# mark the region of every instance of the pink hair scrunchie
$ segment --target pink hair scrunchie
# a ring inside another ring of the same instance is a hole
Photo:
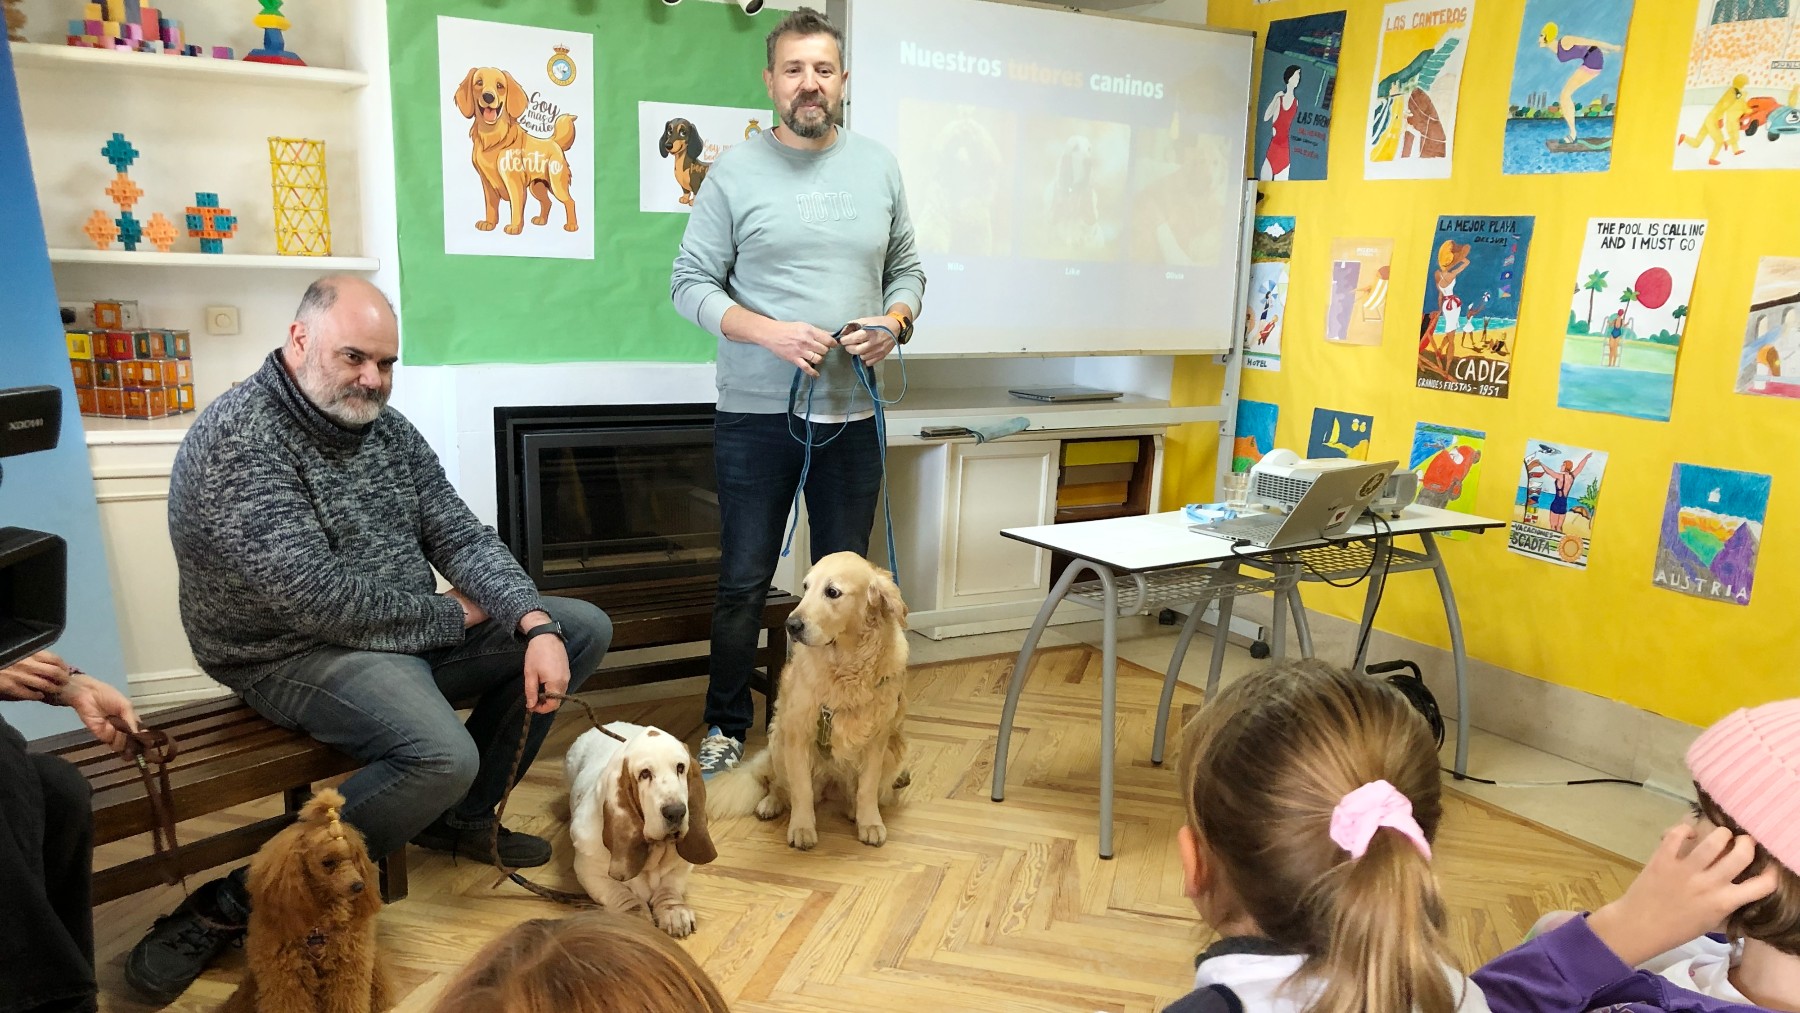
[[[1432,849],[1414,815],[1411,801],[1386,780],[1377,780],[1363,785],[1344,796],[1333,810],[1330,826],[1330,838],[1354,858],[1360,858],[1365,854],[1376,831],[1383,827],[1395,829],[1410,839],[1428,860]]]

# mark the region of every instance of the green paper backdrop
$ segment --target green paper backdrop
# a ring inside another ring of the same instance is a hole
[[[394,0],[389,4],[402,312],[405,322],[404,362],[415,365],[623,360],[701,362],[713,360],[716,339],[680,317],[669,303],[670,270],[687,215],[638,211],[637,105],[641,101],[687,102],[709,105],[766,107],[764,37],[786,12],[770,7],[750,18],[732,4],[692,3],[671,7],[644,0]],[[595,210],[584,215],[595,227],[595,260],[445,255],[442,205],[441,146],[437,21],[439,15],[591,33],[596,67],[582,69],[585,86],[594,89],[595,130]]]

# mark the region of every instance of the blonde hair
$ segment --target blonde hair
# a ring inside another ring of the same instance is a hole
[[[432,1013],[728,1013],[728,1007],[716,987],[686,951],[642,917],[593,911],[564,919],[536,919],[522,922],[485,946],[443,991]]]
[[[1559,32],[1557,24],[1553,22],[1549,22],[1544,25],[1540,35],[1540,42],[1545,45],[1553,44],[1557,39]]]
[[[1442,815],[1437,754],[1428,725],[1396,689],[1317,661],[1297,661],[1249,675],[1208,701],[1185,733],[1183,757],[1188,819],[1223,886],[1268,939],[1305,957],[1299,976],[1321,983],[1308,1013],[1450,1013],[1459,1003],[1446,969],[1458,966],[1446,934],[1446,914],[1428,859],[1411,839],[1392,829],[1377,830],[1362,857],[1354,859],[1329,836],[1333,811],[1345,795],[1372,781],[1386,780],[1411,801],[1414,817],[1428,840],[1433,839]]]

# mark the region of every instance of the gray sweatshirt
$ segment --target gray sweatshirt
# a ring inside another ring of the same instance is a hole
[[[670,294],[679,313],[719,337],[717,375],[720,411],[764,414],[786,412],[796,368],[757,345],[727,340],[720,323],[733,304],[776,320],[806,322],[833,334],[851,319],[881,315],[898,302],[919,313],[925,283],[896,158],[878,143],[840,128],[831,147],[815,152],[782,145],[769,130],[726,150],[711,167],[696,200],[673,269]],[[854,374],[849,353],[835,348],[823,363],[809,409],[816,414],[840,414],[872,408]]]
[[[481,524],[450,485],[432,449],[405,418],[390,408],[362,430],[344,429],[316,410],[290,378],[277,349],[247,381],[219,398],[199,416],[177,453],[170,484],[169,524],[179,570],[179,610],[195,656],[206,673],[234,690],[253,684],[287,660],[325,646],[409,654],[459,644],[464,638],[463,611],[454,599],[435,593],[434,567],[508,629],[540,605],[536,588],[492,530]]]

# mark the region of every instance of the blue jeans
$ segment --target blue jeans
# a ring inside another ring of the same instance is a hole
[[[715,466],[721,517],[721,564],[712,628],[709,687],[704,721],[742,742],[755,718],[750,686],[765,599],[778,563],[788,518],[805,459],[806,422],[792,415],[715,412]],[[813,561],[840,550],[866,555],[882,480],[881,451],[873,418],[844,424],[813,424],[813,452],[804,492],[809,518]]]
[[[275,723],[303,732],[367,764],[342,785],[345,818],[363,832],[371,855],[378,857],[395,851],[441,816],[454,828],[479,829],[492,823],[494,810],[510,786],[507,779],[524,722],[523,671],[524,647],[510,631],[491,619],[469,629],[463,644],[416,655],[324,648],[299,657],[244,690],[241,695],[252,708]],[[612,622],[600,608],[581,600],[543,597],[540,606],[563,626],[568,639],[572,693],[595,671],[611,642]],[[554,721],[555,713],[534,715],[518,773],[522,778]],[[458,720],[451,701],[477,699],[466,725]]]

